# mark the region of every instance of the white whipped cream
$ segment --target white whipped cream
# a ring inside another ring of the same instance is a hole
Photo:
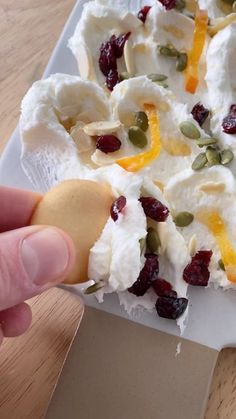
[[[229,235],[232,244],[236,249],[236,221],[233,215],[236,210],[236,181],[230,170],[221,166],[215,166],[198,172],[194,172],[190,169],[182,172],[170,181],[165,190],[165,196],[173,212],[188,211],[195,215],[201,210],[213,210],[217,211],[223,219]],[[215,238],[208,228],[196,219],[188,226],[179,229],[187,245],[194,235],[196,238],[196,251],[201,250],[212,250],[213,252],[209,269],[210,271],[210,281],[216,285],[228,288],[235,287],[234,283],[228,281],[227,277],[224,271],[219,267],[218,262],[221,257]],[[217,184],[219,188],[219,191],[213,189]]]
[[[220,144],[224,147],[231,147],[235,155],[236,151],[236,135],[224,133],[222,127],[223,118],[229,113],[230,106],[236,103],[236,74],[235,70],[236,66],[236,25],[235,23],[228,26],[224,29],[218,32],[213,38],[209,46],[207,54],[207,67],[206,80],[208,91],[208,96],[209,106],[212,111],[211,128],[213,135],[220,140]],[[236,174],[236,168],[234,162],[233,167],[234,174]]]

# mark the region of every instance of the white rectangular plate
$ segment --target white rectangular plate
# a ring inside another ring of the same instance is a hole
[[[225,291],[195,287],[190,287],[189,291],[190,303],[189,314],[186,328],[183,337],[200,343],[219,350],[225,347],[236,346],[236,291]],[[87,0],[83,0],[77,2],[60,37],[49,62],[43,77],[45,78],[51,74],[59,72],[74,75],[78,75],[76,62],[67,46],[68,39],[72,36],[76,25],[80,17],[83,5]],[[22,170],[20,162],[20,157],[21,147],[18,127],[10,139],[1,159],[0,168],[0,181],[2,185],[21,187],[27,189],[32,189],[32,185]],[[139,312],[132,320],[150,327],[179,336],[179,330],[174,321],[159,318],[155,312],[150,313],[146,312]],[[86,304],[111,313],[127,318],[130,318],[120,306],[116,295],[107,295],[103,304],[98,304],[92,296],[85,298]],[[73,292],[78,292],[75,287],[68,288]]]

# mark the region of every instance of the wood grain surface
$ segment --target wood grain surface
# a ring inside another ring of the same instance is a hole
[[[1,149],[3,148],[16,125],[18,119],[21,99],[33,81],[40,78],[57,39],[74,4],[74,0],[0,0],[0,61],[1,65],[0,78],[0,90],[1,94],[0,111]],[[25,344],[29,342],[32,351],[40,344],[40,340],[47,335],[48,321],[52,330],[56,330],[52,323],[57,321],[57,317],[53,311],[57,309],[52,302],[51,310],[45,311],[54,295],[55,289],[33,300],[32,304],[34,312],[34,324],[30,332],[17,340],[9,340],[3,346],[0,353],[1,357],[0,370],[0,394],[6,394],[5,402],[5,410],[11,412],[17,407],[21,407],[21,399],[24,395],[34,384],[39,391],[36,398],[32,396],[25,399],[28,404],[28,415],[23,418],[38,419],[42,416],[42,408],[48,388],[54,384],[56,372],[60,370],[64,354],[69,345],[70,339],[67,332],[72,331],[70,337],[72,338],[78,320],[72,314],[72,305],[67,300],[63,306],[64,315],[60,318],[60,326],[63,332],[57,334],[57,343],[54,350],[41,351],[41,363],[36,363],[35,357],[29,357],[28,351],[24,352]],[[225,349],[220,353],[214,375],[205,419],[236,419],[236,349]],[[17,359],[17,368],[18,374],[25,377],[24,386],[16,387],[9,368],[7,381],[2,380],[2,374],[11,364],[11,356]],[[15,419],[16,416],[4,416],[0,415],[2,419]],[[30,343],[30,333],[33,333],[33,339]],[[40,406],[39,410],[35,409],[35,405]],[[54,302],[56,305],[57,296],[56,293]],[[47,369],[43,367],[46,361]],[[29,368],[30,374],[25,373]],[[35,414],[29,416],[30,412]],[[17,419],[22,417],[17,415]],[[11,351],[12,347],[16,349]]]

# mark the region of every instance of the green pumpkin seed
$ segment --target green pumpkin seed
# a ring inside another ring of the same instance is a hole
[[[166,44],[168,45],[159,45],[158,48],[160,54],[164,56],[171,57],[178,57],[179,53],[177,49],[171,44]]]
[[[232,5],[232,12],[236,13],[236,1],[234,1],[234,3]]]
[[[148,231],[146,239],[147,246],[150,252],[153,253],[157,253],[158,251],[158,249],[161,245],[160,239],[157,232],[154,228],[150,227],[149,229],[148,227]]]
[[[148,119],[146,113],[142,111],[140,111],[135,113],[135,125],[141,129],[143,132],[147,131],[148,127]]]
[[[139,148],[144,148],[147,144],[147,138],[144,132],[137,126],[131,126],[128,131],[128,135],[129,139],[133,145]]]
[[[164,88],[168,88],[168,84],[164,82],[160,82],[156,81],[158,82],[154,82],[160,86],[162,86]]]
[[[200,153],[195,159],[192,164],[192,169],[195,171],[202,169],[207,163],[208,159],[207,161],[206,153]]]
[[[199,139],[200,137],[200,133],[196,126],[191,122],[189,121],[183,121],[179,126],[179,128],[182,134],[186,137],[192,139]]]
[[[141,238],[139,241],[140,247],[140,254],[142,255],[144,252],[146,248],[146,240],[145,238]]]
[[[182,11],[186,6],[186,4],[185,0],[177,0],[176,2],[175,9],[179,11]]]
[[[179,212],[173,219],[174,223],[179,227],[185,227],[191,224],[194,219],[194,215],[192,213],[185,211],[181,212]]]
[[[91,294],[97,292],[97,291],[105,286],[105,282],[102,280],[101,280],[97,282],[87,288],[84,292],[86,294]]]
[[[135,77],[135,75],[128,72],[124,72],[120,73],[120,79],[121,81],[129,79]]]
[[[176,65],[176,70],[180,72],[184,71],[186,69],[188,60],[188,57],[186,53],[180,53],[178,57],[177,56]]]
[[[169,77],[165,76],[167,75],[161,74],[152,73],[147,76],[150,80],[154,82],[159,82],[164,81]]]
[[[206,150],[206,155],[207,159],[210,164],[211,165],[215,165],[220,164],[221,160],[221,158],[220,154],[217,150],[210,146],[208,146]]]
[[[218,264],[221,270],[225,271],[225,268],[224,263],[222,259],[219,259]]]
[[[230,163],[233,159],[234,158],[234,154],[233,154],[232,150],[228,149],[226,149],[221,152],[221,163],[222,165],[226,165]]]
[[[213,138],[200,138],[200,139],[196,141],[196,144],[200,147],[202,147],[215,144],[217,143],[217,139]]]

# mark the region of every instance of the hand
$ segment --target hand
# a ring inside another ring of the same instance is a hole
[[[75,257],[75,250],[71,239],[63,231],[53,227],[41,226],[27,226],[34,208],[42,195],[26,191],[15,189],[0,187],[0,201],[1,205],[0,220],[0,336],[0,344],[4,336],[9,337],[17,336],[25,332],[31,323],[31,309],[24,301],[46,290],[64,280],[70,271],[74,263]]]

